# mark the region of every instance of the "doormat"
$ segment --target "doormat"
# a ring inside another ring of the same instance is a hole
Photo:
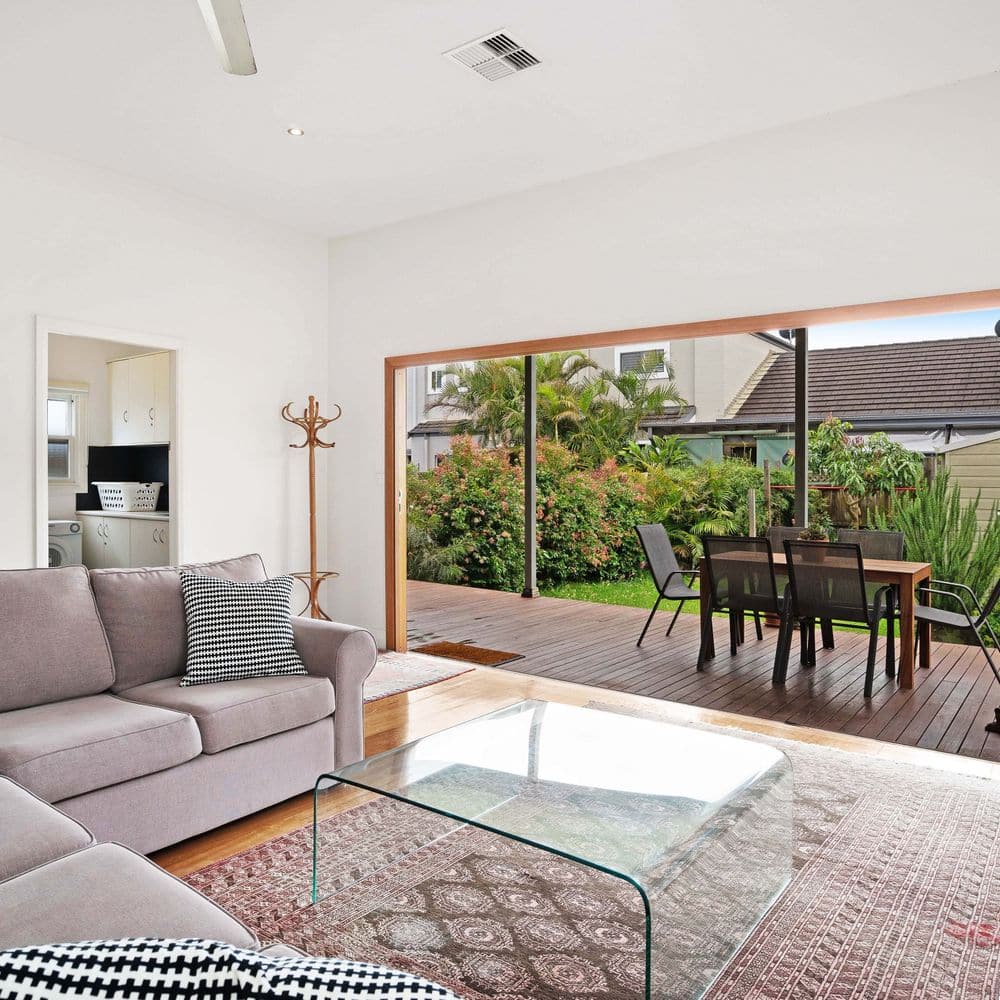
[[[474,663],[478,665],[493,667],[519,660],[524,658],[522,654],[489,649],[471,644],[441,641],[414,647],[413,651],[419,653]]]

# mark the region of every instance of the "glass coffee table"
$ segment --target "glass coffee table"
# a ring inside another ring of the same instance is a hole
[[[323,874],[334,868],[336,844],[324,845],[319,828],[322,792],[344,782],[540,849],[619,878],[633,888],[645,925],[645,997],[670,1000],[701,998],[791,879],[793,782],[790,761],[774,747],[717,733],[595,709],[537,701],[525,701],[321,776],[315,785],[313,903],[327,895]]]

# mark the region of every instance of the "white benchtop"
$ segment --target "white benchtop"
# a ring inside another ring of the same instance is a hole
[[[112,517],[147,520],[169,521],[169,512],[135,512],[103,510],[76,510],[76,516],[89,516]]]

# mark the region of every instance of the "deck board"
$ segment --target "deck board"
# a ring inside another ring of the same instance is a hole
[[[440,640],[464,642],[523,654],[524,658],[502,669],[786,723],[1000,761],[1000,736],[983,732],[1000,700],[1000,690],[978,648],[934,642],[931,670],[916,669],[914,689],[902,690],[884,674],[884,639],[880,644],[873,698],[863,698],[867,635],[838,631],[835,650],[817,649],[817,667],[804,669],[798,663],[798,640],[794,641],[786,685],[777,687],[770,682],[777,630],[764,628],[764,640],[757,641],[752,622],[747,622],[746,641],[735,656],[730,656],[726,622],[716,619],[717,654],[702,674],[695,670],[699,638],[697,614],[681,614],[669,639],[664,634],[671,614],[660,612],[640,649],[635,644],[647,614],[644,610],[544,597],[527,600],[515,594],[410,581],[408,585],[408,628],[411,645]]]

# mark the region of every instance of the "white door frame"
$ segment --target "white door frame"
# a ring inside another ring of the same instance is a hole
[[[35,478],[35,563],[37,567],[48,567],[48,526],[49,512],[47,446],[47,399],[49,380],[49,360],[48,341],[51,334],[109,341],[172,352],[171,379],[171,425],[168,463],[170,486],[170,507],[169,556],[171,564],[179,564],[182,550],[181,507],[178,477],[181,455],[180,411],[178,405],[182,372],[183,344],[173,337],[105,326],[37,314],[35,321],[36,347]]]

